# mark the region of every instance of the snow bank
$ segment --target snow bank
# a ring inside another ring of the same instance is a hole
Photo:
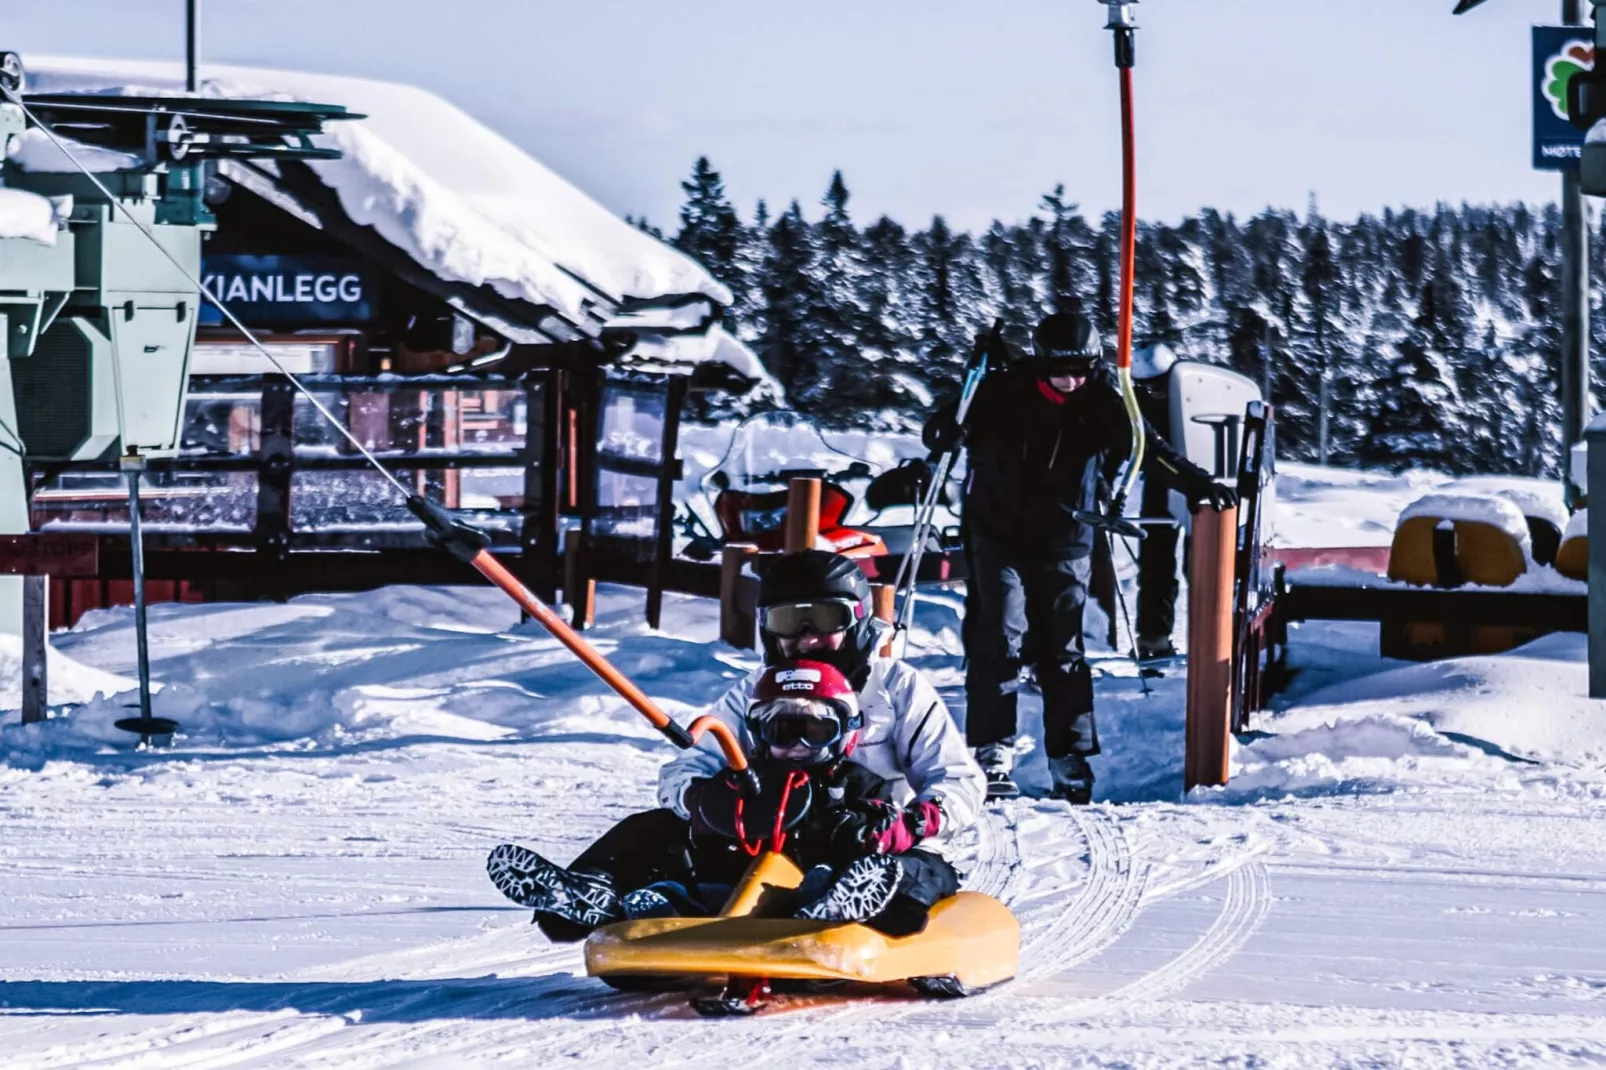
[[[657,738],[637,714],[535,624],[517,625],[517,608],[495,589],[394,587],[356,595],[302,596],[284,604],[159,605],[151,607],[150,635],[155,714],[180,722],[169,756],[241,751],[324,752],[395,745],[407,740],[484,742],[556,738],[607,740]],[[134,680],[81,667],[74,658],[120,668],[133,662],[132,612],[126,608],[91,612],[72,631],[56,633],[52,641],[70,657],[52,661],[51,699],[64,707],[51,721],[24,727],[15,713],[0,724],[0,765],[34,770],[57,760],[113,760],[131,750],[137,738],[114,727],[113,721],[132,714]],[[746,671],[721,661],[732,653],[716,645],[717,615],[705,600],[669,595],[661,634],[640,624],[640,592],[603,587],[598,602],[605,623],[587,636],[628,676],[641,682],[666,710],[683,722]],[[0,640],[0,672],[20,680],[20,668]]]
[[[21,721],[22,642],[20,636],[0,634],[0,760],[0,764],[36,767],[49,758],[96,750],[116,742],[127,744],[133,737],[113,726],[115,720],[137,714],[137,679],[93,668],[52,647],[47,650],[47,681],[51,720],[24,726]],[[159,690],[154,699],[162,698]]]
[[[1584,790],[1606,792],[1597,774],[1606,761],[1606,722],[1599,702],[1588,698],[1587,636],[1557,632],[1509,653],[1400,666],[1321,688],[1257,726],[1270,734],[1234,748],[1231,784],[1220,793],[1205,793],[1238,801],[1294,795],[1321,795],[1443,787],[1473,790],[1520,791],[1537,784],[1551,790],[1568,778],[1584,785]]]
[[[1575,537],[1588,538],[1588,509],[1580,509],[1570,518],[1565,526],[1563,534],[1564,540]]]
[[[0,238],[26,238],[51,246],[56,243],[58,231],[72,212],[71,196],[45,197],[26,191],[0,187]]]
[[[619,218],[506,139],[438,96],[413,87],[358,78],[207,64],[198,96],[285,99],[340,104],[367,117],[360,121],[331,123],[317,142],[343,150],[344,159],[311,162],[355,222],[371,226],[424,267],[444,279],[491,287],[506,297],[552,305],[577,324],[586,322],[599,292],[615,302],[699,293],[728,306],[733,296],[697,263]],[[183,70],[180,64],[30,56],[28,66],[35,92],[93,91],[126,94],[183,95]]]
[[[51,704],[73,704],[87,702],[99,695],[110,696],[134,689],[137,681],[129,677],[103,671],[83,663],[51,647],[47,652],[47,678]],[[22,640],[19,636],[0,633],[0,712],[0,721],[20,721],[21,683],[23,672]]]

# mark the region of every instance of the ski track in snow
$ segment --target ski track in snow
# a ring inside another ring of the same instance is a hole
[[[1257,862],[1249,862],[1229,872],[1225,879],[1226,889],[1222,910],[1213,924],[1186,952],[1150,973],[1112,993],[1109,999],[1130,1001],[1161,998],[1183,989],[1192,981],[1235,955],[1264,920],[1271,907],[1271,899],[1266,868]]]
[[[1036,889],[1036,907],[1026,909],[1012,893],[1024,866],[1013,816],[1023,805],[1018,803],[989,807],[982,820],[977,869],[965,886],[995,896],[1014,908],[1022,923],[1021,964],[1015,981],[989,992],[953,1002],[879,996],[825,1011],[798,1009],[789,1011],[784,1031],[765,1030],[761,1043],[742,1035],[729,1044],[710,1046],[696,1038],[687,1039],[685,1063],[670,1061],[667,1067],[711,1060],[730,1065],[765,1066],[795,1056],[795,1043],[824,1035],[849,1036],[872,1024],[878,1031],[903,1022],[921,1029],[992,1020],[1016,983],[1068,970],[1109,945],[1130,922],[1142,900],[1142,881],[1117,822],[1097,811],[1069,811],[1084,840],[1074,853],[1087,853],[1087,874],[1071,903],[1055,902],[1055,889]],[[997,828],[1007,822],[1010,850],[999,849],[1005,840]],[[1035,860],[1041,866],[1059,859]],[[794,1027],[791,1017],[804,1020]]]

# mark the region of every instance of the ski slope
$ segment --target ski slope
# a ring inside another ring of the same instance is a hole
[[[491,590],[398,588],[363,595],[302,597],[286,604],[152,607],[156,710],[186,726],[172,749],[138,752],[111,725],[130,696],[91,697],[129,685],[134,659],[130,612],[98,612],[55,639],[52,686],[83,703],[26,729],[12,710],[0,721],[0,902],[0,1045],[6,1067],[740,1066],[747,1067],[1451,1067],[1597,1065],[1606,1061],[1606,716],[1587,698],[1582,636],[1554,636],[1511,654],[1416,666],[1379,659],[1374,627],[1303,626],[1292,639],[1297,683],[1254,740],[1235,748],[1233,785],[1181,798],[1182,680],[1161,679],[1146,697],[1128,664],[1107,650],[1095,654],[1105,753],[1096,759],[1100,803],[1085,810],[1028,798],[991,811],[965,845],[966,883],[1006,900],[1024,923],[1021,977],[971,1000],[797,998],[754,1020],[699,1020],[676,995],[620,995],[584,977],[578,948],[551,945],[483,877],[485,850],[513,838],[565,860],[622,815],[651,805],[654,771],[671,753],[655,732]],[[640,592],[604,588],[593,642],[683,720],[754,663],[716,641],[716,606],[671,595],[662,632],[642,627]],[[962,696],[959,597],[937,594],[919,608],[914,656],[957,704]],[[1364,516],[1368,487],[1305,468],[1301,498]],[[1041,752],[1028,753],[1022,777],[1030,790],[1047,782]],[[1035,730],[1037,698],[1026,696],[1027,730]]]

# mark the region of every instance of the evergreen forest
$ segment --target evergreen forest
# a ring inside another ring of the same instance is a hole
[[[1136,345],[1168,343],[1180,357],[1224,365],[1267,385],[1278,415],[1278,456],[1347,466],[1555,476],[1559,458],[1560,210],[1553,204],[1388,209],[1349,220],[1325,219],[1314,200],[1301,212],[1270,207],[1247,219],[1207,208],[1174,224],[1140,222],[1135,267]],[[955,230],[939,214],[915,230],[892,218],[857,219],[841,173],[809,209],[796,200],[776,212],[761,201],[746,220],[730,201],[720,175],[704,157],[685,182],[678,231],[668,236],[638,221],[702,263],[736,295],[727,325],[754,348],[785,392],[784,402],[826,425],[909,429],[954,391],[975,337],[1002,316],[1012,343],[1025,346],[1032,323],[1050,311],[1081,310],[1093,318],[1113,348],[1118,294],[1119,214],[1089,218],[1061,186],[1051,190],[1020,222],[995,221],[980,234]],[[1606,235],[1591,242],[1594,346],[1606,341]]]

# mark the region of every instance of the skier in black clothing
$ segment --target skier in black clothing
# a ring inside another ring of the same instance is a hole
[[[1092,797],[1093,774],[1086,758],[1098,753],[1091,672],[1085,660],[1082,627],[1095,531],[1074,514],[1097,509],[1096,484],[1106,454],[1123,455],[1130,449],[1130,426],[1120,394],[1101,367],[1102,347],[1090,320],[1080,314],[1051,314],[1033,332],[1033,356],[987,378],[977,390],[963,430],[956,425],[954,402],[942,407],[925,426],[925,445],[934,450],[966,445],[969,455],[962,521],[968,570],[964,636],[967,658],[967,740],[987,776],[992,798],[1017,794],[1012,777],[1022,639],[1030,628],[1037,679],[1043,695],[1046,748],[1056,797],[1084,804]],[[1193,502],[1225,509],[1235,502],[1234,491],[1215,482],[1150,430],[1144,472],[1178,488]]]
[[[578,940],[597,926],[626,918],[716,915],[762,845],[782,851],[807,872],[793,902],[798,917],[832,921],[863,921],[892,936],[908,935],[923,929],[930,906],[958,890],[958,871],[925,841],[942,831],[944,812],[936,800],[917,800],[906,808],[893,805],[894,783],[852,759],[864,722],[856,692],[838,670],[827,663],[801,660],[771,665],[758,677],[741,723],[754,742],[748,758],[763,788],[757,798],[744,798],[737,778],[727,770],[685,780],[681,794],[686,818],[667,807],[630,816],[614,827],[566,867],[558,867],[527,848],[503,844],[487,860],[492,881],[512,899],[537,909],[536,920],[552,940]]]

